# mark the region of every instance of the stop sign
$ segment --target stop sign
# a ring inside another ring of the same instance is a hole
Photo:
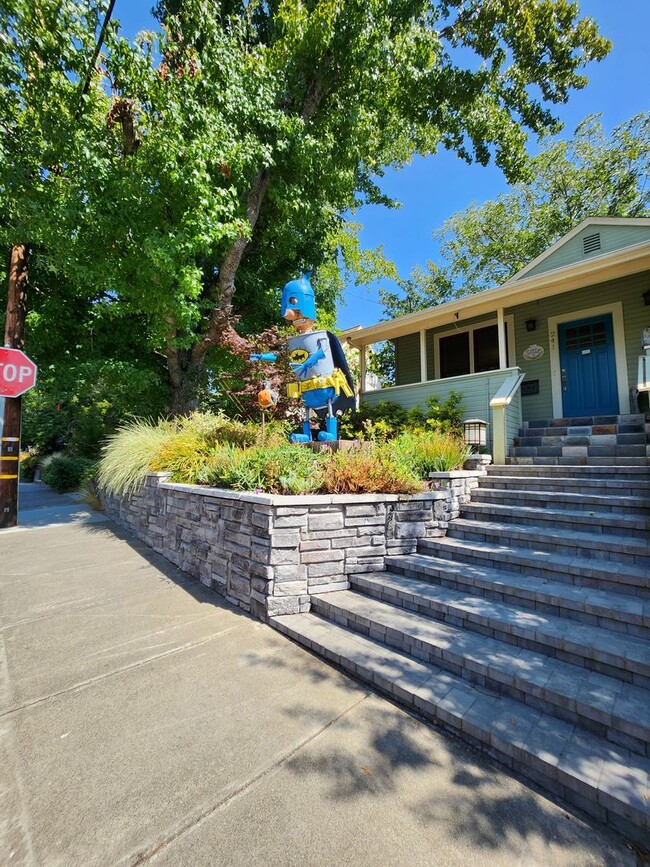
[[[0,349],[0,397],[17,397],[35,386],[37,369],[33,361],[21,350],[4,347]]]

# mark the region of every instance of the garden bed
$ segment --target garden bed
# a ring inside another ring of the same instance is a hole
[[[264,620],[273,615],[304,612],[310,609],[310,594],[348,588],[349,574],[383,570],[386,555],[414,553],[418,539],[444,535],[449,521],[458,516],[460,504],[469,500],[470,491],[477,486],[482,471],[458,471],[433,474],[434,490],[413,494],[374,494],[276,495],[242,492],[170,482],[171,473],[148,473],[144,484],[135,494],[106,494],[105,502],[107,513],[152,548],[187,573],[226,597],[230,602]]]

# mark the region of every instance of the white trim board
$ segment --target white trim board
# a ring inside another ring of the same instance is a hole
[[[563,418],[560,357],[558,335],[558,325],[610,313],[612,317],[615,360],[619,406],[619,414],[628,414],[630,410],[629,393],[623,312],[623,303],[619,301],[595,307],[570,312],[548,318],[548,323],[553,411],[553,418]]]

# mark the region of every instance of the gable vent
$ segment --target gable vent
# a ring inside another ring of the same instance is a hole
[[[583,254],[586,255],[601,249],[601,238],[600,233],[596,233],[583,238]]]

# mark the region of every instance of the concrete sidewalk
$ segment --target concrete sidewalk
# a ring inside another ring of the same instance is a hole
[[[78,494],[59,494],[41,483],[21,483],[19,490],[19,526],[4,532],[20,532],[41,527],[49,527],[63,525],[71,523],[100,523],[108,520],[102,513],[94,511],[82,501]]]
[[[168,865],[174,867],[220,865],[435,865],[439,867],[514,865],[631,867],[640,863],[624,842],[525,787],[478,754],[371,693],[267,627],[236,610],[105,521],[75,519],[76,503],[49,500],[47,490],[29,491],[32,528],[0,532],[0,865]],[[38,521],[37,510],[53,509],[54,527]]]

